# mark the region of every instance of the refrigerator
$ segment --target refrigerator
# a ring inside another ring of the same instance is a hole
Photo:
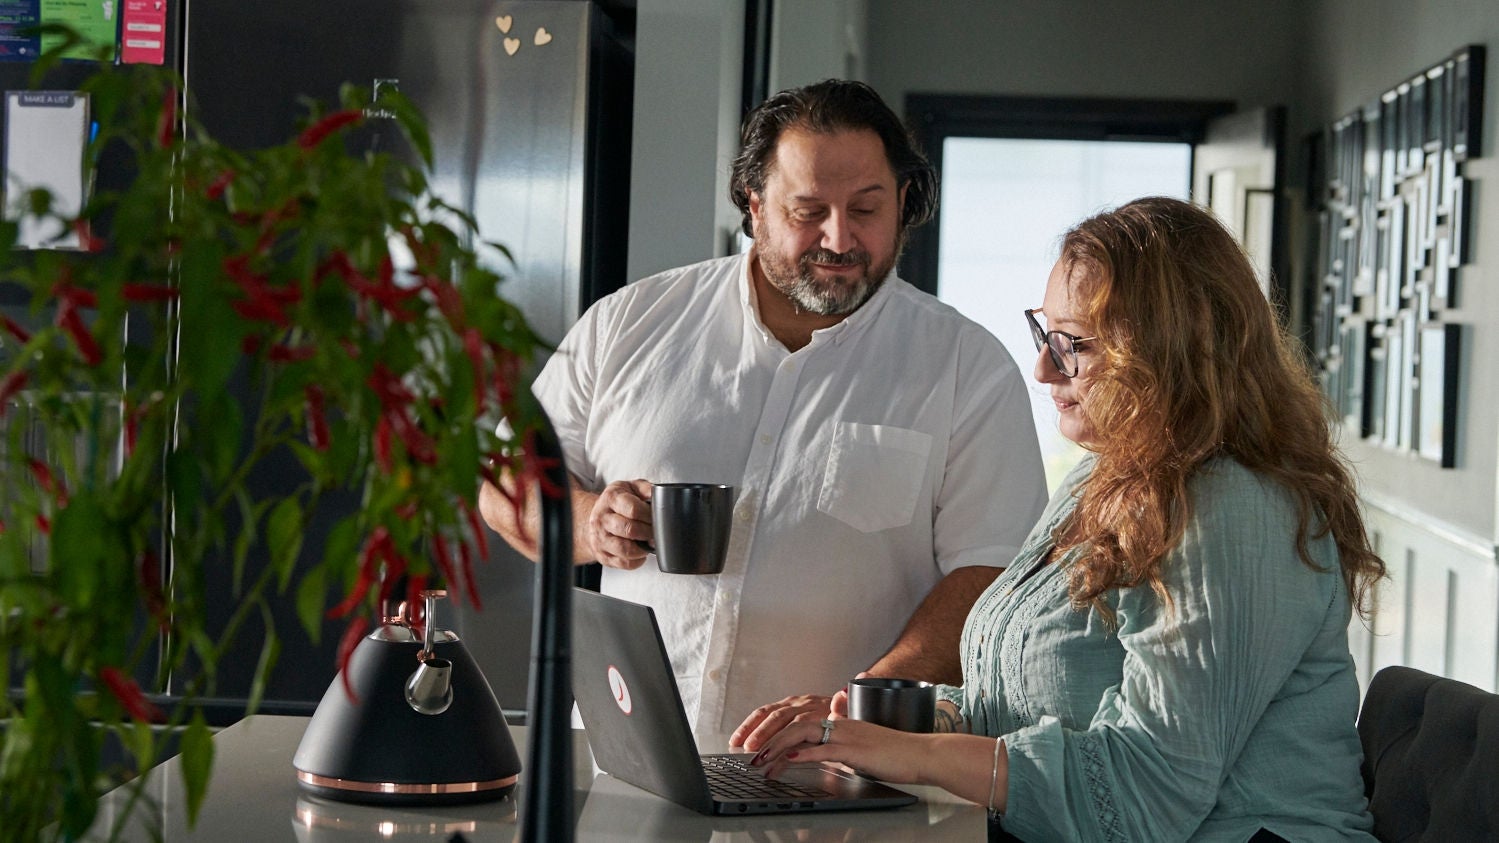
[[[283,141],[295,133],[309,96],[335,107],[340,85],[395,86],[427,116],[435,158],[430,180],[435,194],[474,217],[481,239],[503,243],[514,261],[493,266],[506,278],[499,291],[517,304],[546,343],[555,344],[584,308],[625,282],[634,49],[634,0],[255,0],[167,0],[167,60],[183,73],[191,112],[214,138],[247,150]],[[526,705],[534,567],[491,533],[489,558],[475,567],[484,610],[448,603],[438,609],[438,625],[456,630],[482,668],[504,709],[519,713]],[[304,635],[290,594],[274,608],[282,649],[259,711],[309,715],[336,674],[336,653],[343,622],[326,621],[317,644]],[[261,647],[260,629],[250,625],[218,668],[210,719],[227,724],[242,715]],[[327,499],[303,538],[303,563],[322,549],[329,527],[358,504],[352,495]],[[393,120],[374,117],[353,133],[350,143],[407,155]],[[210,615],[227,620],[235,606],[230,563],[208,569]],[[253,482],[267,491],[288,487],[286,473],[302,470],[289,454],[265,464]],[[25,85],[22,65],[10,63],[0,67],[10,88]],[[89,69],[78,66],[47,84],[64,87]],[[169,696],[185,689],[189,671],[169,679]]]

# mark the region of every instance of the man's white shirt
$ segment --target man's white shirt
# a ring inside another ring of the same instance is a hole
[[[596,303],[570,331],[533,386],[562,442],[568,469],[593,492],[613,480],[725,483],[739,488],[726,569],[716,577],[660,574],[652,557],[638,570],[603,569],[602,592],[654,607],[690,721],[699,734],[728,732],[756,706],[798,693],[831,693],[886,652],[920,602],[943,575],[965,565],[1008,566],[1045,504],[1045,484],[1023,373],[991,333],[892,275],[862,307],[835,326],[817,331],[807,346],[791,354],[760,322],[745,254],[680,268],[638,281]]]

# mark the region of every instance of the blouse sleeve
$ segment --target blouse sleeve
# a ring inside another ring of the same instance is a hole
[[[1295,550],[1296,511],[1286,492],[1235,464],[1219,465],[1193,482],[1194,514],[1178,547],[1168,557],[1162,574],[1173,605],[1166,608],[1149,587],[1126,589],[1118,594],[1118,638],[1125,652],[1121,683],[1106,690],[1087,730],[1068,730],[1053,716],[1005,736],[1010,769],[1005,829],[1023,838],[1104,841],[1186,839],[1216,805],[1220,785],[1266,709],[1289,678],[1333,610],[1342,586],[1328,538],[1320,544],[1327,570],[1315,571],[1301,561]]]

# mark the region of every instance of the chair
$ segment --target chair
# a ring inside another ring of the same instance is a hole
[[[1499,840],[1499,696],[1458,681],[1436,676],[1409,667],[1393,666],[1378,671],[1369,685],[1357,724],[1364,755],[1362,772],[1378,839],[1385,841],[1434,841]]]

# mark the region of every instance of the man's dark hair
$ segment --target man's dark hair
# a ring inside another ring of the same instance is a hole
[[[869,130],[879,135],[898,186],[907,186],[900,222],[903,230],[921,225],[931,217],[936,208],[938,185],[935,169],[917,147],[908,129],[872,88],[862,82],[832,79],[776,93],[748,114],[741,129],[741,149],[732,166],[730,189],[731,199],[741,212],[743,233],[753,237],[753,224],[749,209],[750,192],[762,193],[773,164],[777,145],[783,131],[793,127],[822,135],[847,130]]]

